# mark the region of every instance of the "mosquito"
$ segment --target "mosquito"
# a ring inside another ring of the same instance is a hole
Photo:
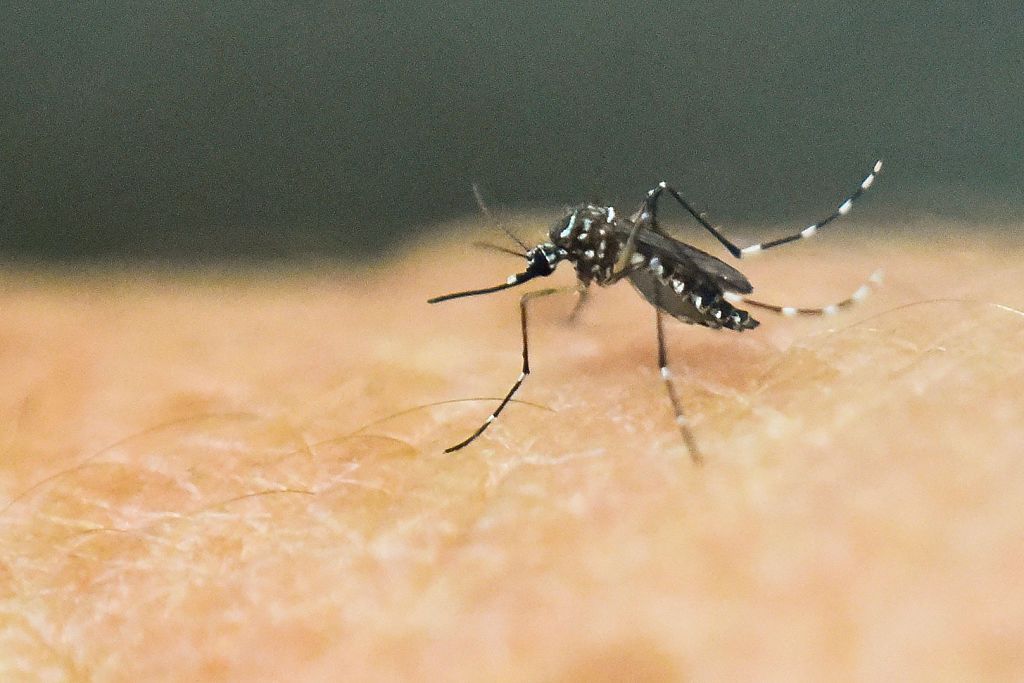
[[[739,332],[755,329],[760,323],[737,305],[742,304],[786,316],[829,316],[867,297],[873,285],[881,284],[881,272],[876,272],[848,298],[828,306],[813,308],[782,306],[747,298],[754,288],[741,272],[714,256],[670,236],[657,222],[658,201],[667,193],[736,259],[742,259],[776,247],[810,237],[837,219],[849,213],[854,203],[871,187],[883,167],[879,159],[854,192],[845,198],[831,214],[793,234],[741,248],[730,240],[676,190],[663,181],[649,191],[637,210],[629,217],[619,216],[613,207],[582,204],[571,209],[550,228],[548,240],[531,248],[503,225],[499,226],[523,251],[490,246],[526,259],[526,270],[509,276],[504,283],[485,288],[452,293],[428,299],[428,304],[493,293],[551,275],[562,261],[573,264],[577,279],[576,287],[549,288],[528,292],[520,298],[522,346],[521,373],[498,406],[477,429],[464,440],[444,450],[448,454],[471,444],[496,420],[531,372],[528,346],[528,306],[535,300],[574,288],[581,295],[570,318],[574,318],[585,301],[590,284],[606,287],[626,278],[656,311],[657,361],[678,426],[693,461],[699,464],[703,459],[684,412],[673,380],[666,349],[663,320],[666,314],[684,323]],[[475,185],[473,190],[483,214],[491,216]]]

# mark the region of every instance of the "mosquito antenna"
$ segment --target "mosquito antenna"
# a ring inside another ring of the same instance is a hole
[[[520,258],[525,257],[525,253],[516,251],[511,249],[487,242],[479,241],[475,241],[472,245],[478,248],[486,249],[512,255]]]
[[[496,220],[485,203],[477,183],[473,183],[472,188],[476,201],[480,210],[491,223],[503,231],[506,235],[520,246],[525,252],[530,248],[518,238],[503,222]]]

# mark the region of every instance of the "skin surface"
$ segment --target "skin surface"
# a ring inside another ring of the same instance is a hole
[[[444,400],[502,396],[520,371],[518,295],[532,288],[573,284],[570,269],[516,291],[428,306],[428,296],[503,282],[522,262],[469,247],[469,239],[423,246],[385,267],[188,273],[131,271],[45,273],[10,270],[0,277],[0,672],[1,680],[647,680],[1021,679],[1024,675],[1024,313],[1022,251],[1007,238],[967,238],[962,225],[920,223],[901,237],[856,240],[867,228],[853,223],[739,265],[763,300],[810,307],[844,298],[877,266],[886,268],[886,285],[858,307],[834,318],[790,319],[755,311],[762,327],[742,335],[667,322],[669,350],[681,398],[707,463],[694,468],[676,429],[656,365],[654,311],[625,284],[596,292],[574,328],[565,323],[574,297],[548,297],[531,310],[532,375],[515,402],[480,440],[451,456],[441,450],[467,436],[496,405],[494,400],[426,405]],[[747,230],[751,240],[785,231],[767,227]]]

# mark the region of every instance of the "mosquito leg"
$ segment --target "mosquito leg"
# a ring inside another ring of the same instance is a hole
[[[524,294],[520,300],[521,327],[522,339],[522,356],[523,360],[521,373],[504,398],[494,411],[473,434],[464,440],[446,449],[444,453],[450,453],[458,450],[468,445],[483,433],[498,416],[511,400],[530,372],[528,347],[527,304],[532,300],[565,291],[571,288],[552,288],[534,291]]]
[[[705,214],[697,211],[674,189],[663,182],[649,192],[640,212],[640,222],[649,218],[651,225],[656,225],[657,202],[662,192],[667,192],[695,219],[725,247],[734,258],[741,258],[750,256],[771,248],[813,236],[816,232],[836,219],[849,213],[855,201],[869,189],[882,168],[882,161],[877,161],[870,172],[862,181],[857,190],[842,201],[836,210],[826,217],[791,235],[741,248],[732,242],[708,221]]]
[[[653,225],[648,218],[648,214],[644,213],[634,224],[623,248],[619,254],[612,270],[610,282],[616,282],[628,273],[635,251],[637,236],[640,230],[646,227],[649,228]]]
[[[568,323],[573,326],[577,321],[580,313],[589,300],[590,293],[587,285],[581,283],[577,286],[578,298],[568,318]]]
[[[673,407],[676,422],[679,427],[694,464],[703,464],[703,458],[692,433],[689,428],[687,419],[684,414],[673,381],[671,372],[669,368],[663,326],[663,315],[660,307],[655,305],[658,348],[658,362],[661,374],[669,397]]]
[[[785,306],[754,300],[734,293],[727,293],[723,296],[732,303],[743,303],[747,305],[771,311],[784,316],[790,317],[799,315],[810,316],[824,316],[833,315],[860,302],[870,294],[873,288],[882,284],[883,272],[877,269],[855,292],[845,299],[835,303],[819,307],[808,308]]]

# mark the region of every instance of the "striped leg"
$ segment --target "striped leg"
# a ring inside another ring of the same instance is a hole
[[[534,299],[565,291],[572,288],[552,288],[530,292],[523,295],[520,300],[522,343],[522,356],[523,360],[521,373],[502,401],[495,410],[474,433],[464,440],[446,449],[444,453],[450,453],[458,450],[466,446],[482,434],[498,416],[513,397],[516,392],[530,373],[528,346],[527,317],[527,303]]]
[[[864,178],[856,191],[845,199],[831,215],[808,226],[799,232],[777,239],[752,245],[741,249],[727,238],[707,220],[704,214],[697,211],[674,189],[663,182],[649,192],[640,216],[641,219],[649,218],[652,224],[656,224],[657,201],[662,191],[667,192],[736,258],[742,258],[756,254],[768,249],[812,236],[819,230],[838,218],[850,212],[854,202],[870,188],[883,166],[880,160],[875,163],[871,172]]]
[[[694,463],[698,465],[703,463],[703,458],[695,440],[688,426],[688,422],[683,412],[674,384],[668,362],[663,326],[663,316],[661,308],[656,305],[656,318],[658,349],[658,362],[661,374],[669,397],[673,407],[676,422],[680,429],[684,441]]]
[[[800,315],[809,316],[823,316],[832,315],[861,301],[869,295],[874,287],[881,285],[883,278],[882,270],[876,270],[852,295],[841,301],[823,307],[807,308],[784,306],[758,301],[733,293],[725,293],[724,298],[733,304],[743,304],[771,311],[789,317]]]

